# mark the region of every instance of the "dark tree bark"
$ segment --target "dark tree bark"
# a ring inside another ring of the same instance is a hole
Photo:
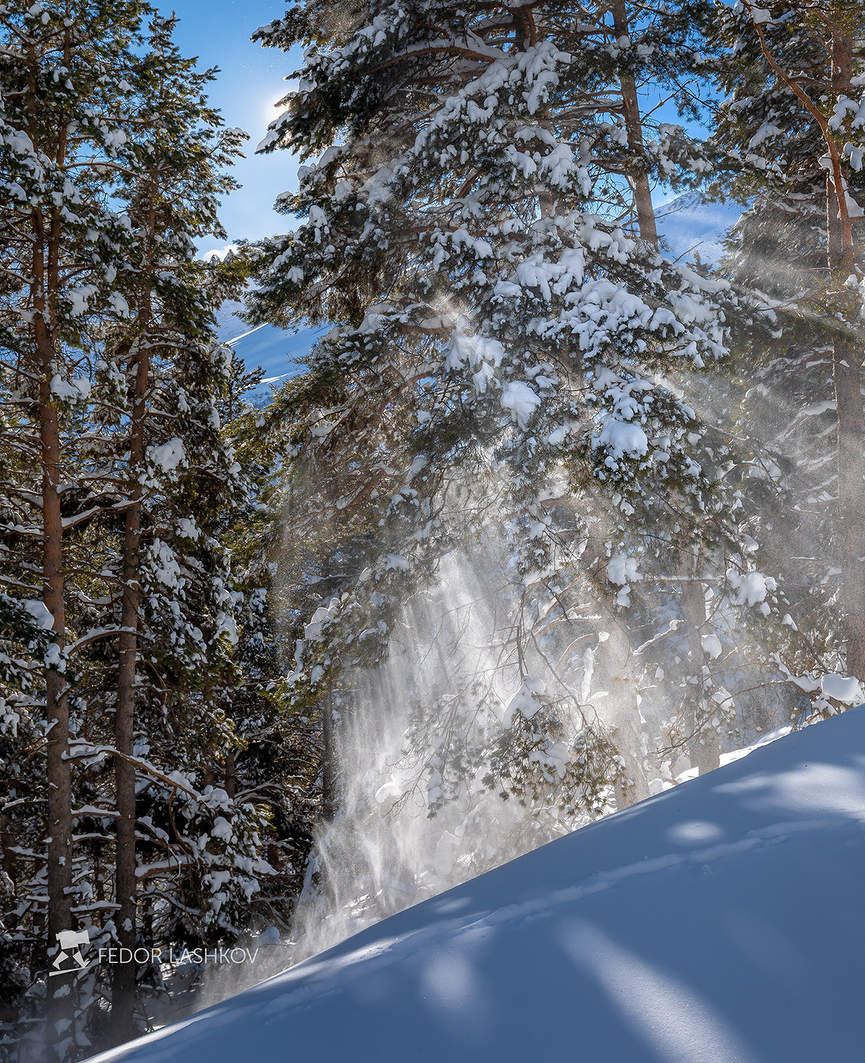
[[[659,242],[650,184],[644,167],[638,166],[629,176],[634,193],[634,200],[640,237],[655,246]],[[635,80],[631,74],[623,72],[620,76],[623,115],[628,138],[628,145],[632,152],[642,157],[644,149],[642,122]],[[629,36],[629,23],[625,0],[613,0],[611,7],[614,27],[617,38]]]
[[[865,533],[865,482],[862,477],[865,458],[865,418],[862,399],[863,355],[861,345],[854,340],[852,332],[840,322],[833,338],[832,364],[837,414],[837,462],[839,519],[841,538],[841,572],[840,597],[844,621],[847,672],[861,680],[865,680]],[[855,257],[852,225],[846,211],[840,209],[839,196],[832,174],[828,172],[826,181],[827,259],[830,286],[834,289],[843,291],[844,280],[853,272]],[[852,94],[853,41],[836,28],[832,36],[832,78],[834,91],[848,95]],[[843,306],[845,316],[855,314],[855,306]]]
[[[329,823],[335,816],[337,804],[337,755],[333,712],[332,695],[328,694],[320,700],[320,707],[323,747],[322,782],[322,818]]]
[[[141,341],[147,332],[146,319],[134,347],[136,367],[129,441],[130,465],[130,501],[125,516],[123,552],[123,581],[115,727],[115,780],[117,808],[115,886],[117,940],[121,948],[136,949],[136,865],[135,832],[136,828],[135,767],[128,758],[132,756],[135,713],[135,682],[137,673],[138,625],[141,598],[140,576],[141,491],[137,478],[145,453],[144,417],[150,365],[147,343]],[[131,962],[113,966],[111,1020],[113,1040],[118,1043],[131,1039],[135,1032],[134,1019],[136,988],[136,965]]]
[[[60,931],[73,929],[71,909],[71,868],[72,802],[70,762],[67,758],[69,746],[69,709],[66,683],[62,674],[53,667],[46,670],[48,820],[47,874],[49,947],[53,949]],[[57,409],[51,400],[49,369],[47,365],[40,386],[40,436],[42,459],[43,548],[42,552],[43,600],[54,619],[53,638],[62,651],[64,643],[65,617],[62,522],[59,485],[60,443]],[[56,975],[51,982],[55,997],[64,979]]]
[[[65,597],[61,487],[62,448],[59,415],[51,387],[56,355],[56,305],[60,284],[60,248],[61,220],[56,210],[47,220],[40,208],[32,214],[33,252],[32,298],[36,371],[39,377],[38,411],[42,489],[42,567],[43,601],[53,618],[53,639],[62,653],[65,643]],[[58,948],[59,932],[74,929],[71,907],[72,859],[72,790],[69,751],[69,709],[66,679],[57,668],[48,666],[45,673],[46,748],[48,793],[47,806],[47,873],[49,957],[53,960]],[[62,1026],[71,1018],[72,999],[69,983],[71,975],[55,974],[49,978],[49,1044],[62,1035]],[[61,166],[65,157],[65,140],[62,134],[55,158]]]

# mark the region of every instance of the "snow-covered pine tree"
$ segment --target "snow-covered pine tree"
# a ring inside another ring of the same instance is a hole
[[[110,511],[124,515],[118,566],[106,565],[103,574],[121,590],[110,598],[119,651],[112,748],[117,814],[114,933],[120,946],[134,949],[141,923],[137,891],[141,883],[144,906],[159,881],[141,872],[135,842],[140,833],[137,795],[145,797],[150,834],[160,838],[153,807],[177,795],[165,782],[178,770],[187,775],[185,795],[206,794],[208,777],[234,744],[231,722],[225,717],[222,690],[230,674],[228,647],[236,636],[227,554],[216,538],[224,518],[244,491],[239,467],[223,439],[217,405],[228,379],[231,353],[215,342],[213,313],[231,290],[233,269],[196,261],[195,240],[205,235],[225,236],[216,215],[219,198],[236,185],[224,171],[238,152],[244,135],[223,125],[220,115],[206,103],[205,90],[214,73],[198,71],[194,60],[182,57],[173,41],[174,20],[151,15],[146,35],[146,52],[130,72],[127,165],[119,170],[115,195],[129,222],[130,257],[121,280],[129,317],[106,334],[92,399],[92,416],[102,431],[94,434],[93,464],[109,458],[114,488]],[[112,1039],[120,1043],[135,1033],[136,965],[118,963],[112,971]],[[250,873],[255,863],[252,824],[233,836],[232,801],[199,799],[193,821],[220,813],[227,827],[214,845],[229,860],[236,839]],[[233,891],[215,888],[220,879],[200,852],[193,867],[205,896],[184,897],[203,912]],[[193,844],[169,834],[162,839],[169,849],[188,854],[207,846],[199,839]]]
[[[126,139],[118,119],[122,75],[135,40],[139,6],[135,2],[80,2],[70,4],[9,2],[0,10],[0,129],[2,268],[1,348],[4,397],[13,413],[6,425],[11,444],[27,464],[4,483],[5,536],[16,596],[38,597],[52,618],[52,641],[40,659],[35,660],[40,696],[33,704],[46,755],[47,853],[29,853],[38,893],[45,892],[49,964],[61,930],[72,930],[77,877],[74,873],[69,677],[66,673],[70,606],[67,578],[73,566],[64,546],[78,521],[75,491],[75,435],[68,434],[90,389],[82,337],[92,320],[121,308],[114,286],[125,252],[125,227],[107,203],[106,180],[96,161],[111,162]],[[48,982],[54,1009],[51,1027],[44,1038],[62,1056],[75,1036],[68,1012],[73,1002],[67,978],[60,974]]]
[[[231,383],[219,406],[227,438],[244,473],[247,488],[242,505],[234,509],[220,538],[230,551],[237,606],[238,638],[233,657],[234,672],[225,711],[234,720],[238,746],[225,759],[225,788],[230,797],[249,792],[268,809],[267,824],[262,840],[275,873],[264,880],[247,913],[251,924],[288,928],[295,899],[301,890],[315,820],[322,814],[321,753],[315,715],[293,705],[285,692],[284,676],[287,665],[281,619],[284,610],[274,579],[283,545],[282,465],[274,457],[284,451],[285,422],[272,404],[260,409],[245,402],[245,394],[259,383],[262,371],[249,372],[235,354]]]
[[[238,261],[214,268],[195,259],[195,238],[218,233],[217,200],[232,184],[221,172],[240,146],[240,133],[225,129],[203,95],[210,77],[178,54],[171,40],[172,20],[139,21],[147,11],[138,3],[7,4],[2,13],[0,168],[5,194],[0,206],[2,433],[4,749],[15,759],[3,772],[9,795],[3,822],[3,865],[15,888],[3,921],[17,951],[9,985],[28,992],[29,1005],[13,1036],[29,1034],[61,1058],[78,1058],[108,1036],[103,1023],[113,973],[115,1039],[130,1033],[136,967],[91,967],[78,978],[45,977],[58,930],[87,929],[92,943],[134,943],[143,926],[161,942],[217,941],[248,928],[247,901],[270,870],[262,857],[264,810],[252,794],[229,796],[221,781],[238,740],[226,711],[235,606],[225,546],[217,539],[244,487],[241,471],[223,435],[217,408],[229,378],[230,352],[216,343],[213,314],[244,270]],[[45,988],[54,1002],[48,1032],[41,1029]],[[32,771],[48,745],[48,772]]]
[[[766,534],[762,547],[765,569],[777,572],[791,601],[791,623],[807,634],[796,640],[800,652],[787,663],[824,714],[859,699],[856,684],[836,674],[865,679],[865,601],[861,576],[863,505],[862,457],[865,452],[865,419],[862,407],[862,249],[865,184],[862,167],[865,109],[861,98],[865,53],[861,42],[861,4],[818,0],[757,6],[744,1],[733,8],[719,8],[720,84],[728,95],[718,115],[716,139],[739,159],[732,190],[749,204],[731,244],[731,264],[738,282],[761,293],[767,324],[759,335],[744,335],[738,344],[747,383],[742,429],[762,444],[764,473],[786,495],[782,506],[775,499],[761,520],[784,534]],[[772,550],[772,543],[784,542],[784,550]]]
[[[305,503],[294,531],[302,542],[315,530],[322,550],[298,583],[305,605],[306,637],[299,646],[296,677],[310,697],[322,696],[337,663],[368,662],[385,643],[398,585],[421,575],[422,554],[444,552],[471,523],[465,499],[445,512],[460,480],[482,484],[477,514],[505,513],[518,579],[529,582],[549,564],[576,568],[594,596],[601,587],[608,619],[627,604],[638,557],[712,525],[706,477],[695,457],[701,432],[694,413],[662,380],[663,371],[684,363],[700,366],[724,353],[725,315],[733,301],[727,286],[659,253],[649,226],[648,180],[688,184],[710,168],[708,156],[679,127],[641,120],[635,86],[649,73],[666,80],[691,60],[688,12],[621,8],[423,4],[408,10],[396,2],[333,9],[312,3],[296,6],[257,35],[270,46],[308,45],[299,84],[262,146],[267,151],[283,145],[316,162],[302,168],[298,195],[281,197],[281,206],[304,219],[296,231],[268,243],[252,312],[275,321],[326,320],[335,326],[314,352],[306,378],[291,387],[287,400],[295,417],[293,473]],[[615,729],[635,772],[640,753],[624,735],[637,729],[638,704],[631,692]],[[621,670],[631,642],[625,634],[604,643]],[[642,205],[644,233],[635,226]],[[714,509],[715,533],[724,523]]]

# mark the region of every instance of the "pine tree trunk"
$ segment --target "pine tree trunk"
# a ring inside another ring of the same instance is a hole
[[[337,782],[336,747],[333,716],[333,700],[331,694],[326,694],[320,702],[323,748],[322,781],[322,818],[329,823],[333,820],[336,812],[337,796]]]
[[[122,632],[119,637],[118,683],[114,741],[117,754],[114,759],[117,813],[115,864],[115,902],[118,906],[115,917],[118,946],[134,950],[136,941],[135,768],[126,758],[133,752],[137,633],[139,595],[138,572],[138,546],[140,531],[140,505],[134,505],[127,510],[124,537],[124,578],[121,615]],[[111,1023],[113,1043],[121,1043],[134,1036],[134,1019],[136,968],[133,962],[115,964],[112,969],[112,994]]]
[[[863,353],[842,321],[836,329],[833,339],[832,365],[837,414],[837,458],[839,525],[841,541],[841,572],[840,595],[844,627],[847,673],[865,681],[865,498],[863,463],[865,459],[865,417],[862,397]],[[845,227],[840,220],[837,192],[830,172],[826,181],[827,253],[830,287],[840,291],[855,264],[854,245],[849,224]],[[833,90],[846,95],[851,95],[853,41],[837,30],[833,33]],[[843,309],[852,320],[856,307],[848,304]]]
[[[237,790],[237,773],[236,752],[232,750],[226,755],[223,775],[224,787],[227,794],[232,800],[235,798]]]
[[[650,184],[647,173],[642,165],[644,146],[641,116],[635,80],[629,73],[621,73],[620,80],[623,115],[627,134],[629,151],[641,159],[630,175],[640,238],[658,248],[658,234]],[[705,605],[702,586],[686,579],[681,585],[683,609],[688,627],[688,637],[692,660],[701,672],[704,659],[700,630],[705,620]],[[705,733],[701,730],[693,739],[691,756],[692,762],[698,766],[700,773],[711,770],[719,765],[719,742],[717,733]],[[629,24],[625,0],[613,0],[612,7],[613,23],[617,38],[629,37]],[[694,726],[698,722],[694,712]]]
[[[122,948],[135,949],[137,917],[136,904],[136,858],[135,837],[136,823],[135,770],[128,758],[133,755],[133,738],[135,715],[135,683],[137,671],[137,642],[141,592],[140,584],[141,489],[138,480],[145,452],[145,408],[150,369],[149,350],[141,338],[146,337],[149,313],[145,312],[135,345],[136,367],[129,445],[130,461],[130,504],[126,510],[123,549],[123,583],[119,645],[117,704],[115,723],[115,780],[117,809],[115,885],[117,940]],[[119,1043],[131,1039],[135,1034],[136,964],[130,963],[113,965],[111,1022],[113,1041]]]
[[[619,754],[622,770],[614,785],[617,810],[621,810],[649,796],[646,756],[644,746],[644,723],[639,706],[639,696],[631,665],[632,649],[630,635],[625,624],[621,621],[609,599],[609,584],[596,574],[605,564],[602,553],[590,558],[584,554],[585,571],[592,587],[600,622],[599,638],[594,657],[594,685],[607,695],[598,702],[599,716]]]
[[[74,929],[71,910],[71,879],[72,795],[70,762],[67,758],[69,747],[69,708],[65,677],[53,667],[46,670],[46,691],[48,814],[47,879],[49,948],[52,956],[61,931]],[[65,620],[62,526],[59,484],[60,446],[57,410],[51,401],[49,378],[43,377],[40,386],[40,433],[42,460],[43,557],[43,602],[54,617],[53,640],[62,649],[64,644]],[[54,975],[49,983],[54,1005],[51,1010],[51,1019],[55,1024],[69,1017],[71,998],[68,979],[62,975]]]
[[[681,584],[682,604],[686,622],[690,661],[697,674],[697,681],[693,688],[692,707],[688,715],[688,721],[693,733],[689,752],[692,767],[697,767],[699,775],[711,771],[720,766],[720,739],[717,729],[711,724],[700,720],[700,710],[704,701],[703,669],[706,661],[702,643],[701,629],[706,620],[705,595],[702,583],[698,581],[697,558],[686,551],[682,551],[681,562],[688,566],[690,578],[683,580]]]
[[[616,805],[620,809],[648,797],[648,785],[643,761],[641,721],[635,684],[624,675],[625,662],[630,653],[629,641],[616,623],[607,643],[607,651],[621,674],[611,684],[611,700],[621,718],[617,728],[619,748],[625,765],[625,777],[616,784]],[[641,163],[644,147],[641,116],[634,77],[626,72],[621,72],[620,79],[623,117],[627,134],[629,152],[640,159],[628,175],[632,188],[640,238],[657,247],[658,237],[649,179]],[[625,0],[613,0],[611,8],[616,39],[629,36],[629,23]]]
[[[639,161],[630,174],[639,229],[641,238],[657,246],[658,236],[649,180],[642,163],[644,144],[641,117],[635,81],[632,75],[623,72],[620,76],[623,115],[631,154],[639,156]],[[613,23],[617,38],[629,37],[629,25],[625,0],[613,0],[612,7]]]
[[[623,764],[623,773],[615,784],[616,807],[620,810],[646,798],[649,794],[643,745],[644,726],[640,713],[636,686],[632,678],[629,665],[631,646],[627,634],[613,614],[602,605],[608,629],[608,638],[599,645],[599,671],[608,694],[603,703],[607,708],[603,715],[608,717],[612,727],[614,740]]]
[[[55,217],[50,221],[46,240],[42,213],[34,212],[33,285],[35,353],[40,378],[38,407],[42,488],[42,572],[44,604],[53,617],[52,638],[62,652],[65,642],[65,597],[61,500],[61,440],[58,410],[51,391],[55,352],[53,339],[46,323],[58,285],[59,220]],[[72,857],[72,790],[69,751],[69,713],[67,683],[61,671],[48,667],[45,676],[48,796],[47,801],[48,837],[47,851],[48,947],[51,960],[57,954],[59,932],[74,929],[71,909]],[[55,974],[49,978],[49,1044],[59,1040],[72,1016],[71,975]]]
[[[865,421],[862,398],[862,352],[842,326],[834,333],[832,354],[833,378],[837,412],[837,459],[839,526],[841,545],[840,597],[846,645],[846,672],[865,681],[865,571],[863,567],[865,548],[865,485],[863,481],[863,461],[865,457]],[[828,198],[828,210],[832,211],[835,200],[833,192]],[[836,257],[833,273],[840,277],[839,263]]]

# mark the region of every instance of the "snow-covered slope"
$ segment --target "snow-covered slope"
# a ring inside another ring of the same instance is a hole
[[[292,333],[268,324],[251,329],[239,316],[241,307],[239,303],[229,301],[224,304],[217,315],[217,332],[219,339],[233,347],[249,369],[262,368],[266,377],[251,396],[247,394],[247,400],[256,406],[269,401],[272,388],[303,371],[300,359],[307,354],[320,335],[324,332],[325,328],[306,328]]]
[[[245,401],[257,407],[270,401],[273,388],[304,371],[304,366],[300,361],[310,350],[317,338],[325,330],[307,328],[295,333],[290,333],[267,324],[229,338],[226,342],[239,354],[248,368],[262,368],[266,374],[255,390],[245,395]]]
[[[723,241],[727,232],[736,222],[744,209],[741,204],[733,202],[708,202],[698,193],[686,193],[660,206],[657,210],[657,221],[659,232],[665,238],[673,258],[688,257],[696,253],[704,262],[716,263],[723,252]]]
[[[239,1063],[312,1059],[319,1063],[434,1063],[587,1060],[609,1063],[672,1060],[684,1063],[862,1061],[865,1049],[865,708],[769,744],[710,775],[679,786],[367,929],[338,947],[188,1020],[98,1059],[162,1063]]]

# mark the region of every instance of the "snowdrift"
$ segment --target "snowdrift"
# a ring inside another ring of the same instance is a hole
[[[865,707],[770,744],[704,778],[688,782],[382,922],[314,959],[178,1024],[98,1058],[146,1063],[223,1063],[315,1060],[319,1063],[392,1063],[565,1060],[805,1063],[865,1060]]]

